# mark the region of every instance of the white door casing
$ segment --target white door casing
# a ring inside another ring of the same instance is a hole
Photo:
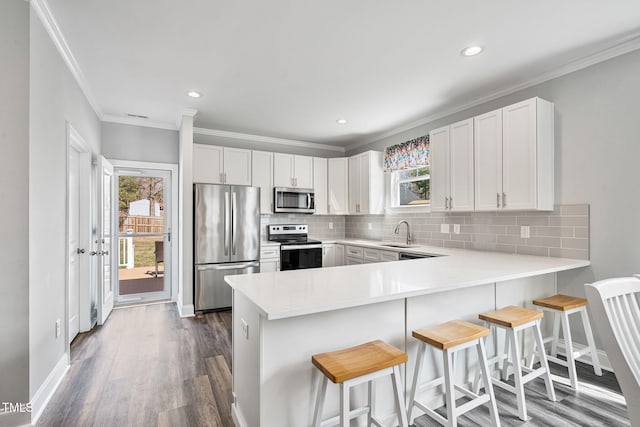
[[[79,293],[80,291],[80,265],[81,251],[86,251],[86,249],[81,247],[80,236],[80,219],[79,154],[72,146],[69,150],[68,163],[68,255],[69,262],[68,287],[68,338],[70,343],[78,333],[80,328],[79,323],[80,301]]]
[[[105,323],[113,308],[114,302],[114,278],[112,273],[113,259],[112,241],[114,232],[113,227],[113,221],[115,212],[113,204],[114,190],[114,175],[113,166],[105,157],[100,157],[100,168],[99,168],[101,179],[99,189],[99,199],[100,205],[99,212],[100,222],[99,220],[100,229],[98,247],[100,271],[100,284],[98,304],[99,311],[98,316],[98,323],[101,325]]]

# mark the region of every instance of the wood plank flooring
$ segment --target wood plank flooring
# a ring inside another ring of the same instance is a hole
[[[40,419],[37,426],[163,426],[234,426],[230,416],[231,394],[231,312],[210,313],[194,318],[181,319],[174,304],[156,304],[116,309],[104,327],[97,327],[92,332],[79,335],[72,345],[71,368]],[[514,395],[496,388],[500,418],[503,426],[629,426],[625,405],[620,403],[619,389],[613,373],[597,378],[588,366],[578,366],[578,377],[587,384],[594,384],[610,392],[590,392],[587,386],[579,393],[561,384],[555,383],[558,402],[548,402],[541,379],[527,384],[527,402],[530,420],[524,423],[518,419]],[[489,411],[484,407],[475,410],[460,419],[459,426],[489,426]],[[416,427],[437,425],[425,416],[416,419]]]

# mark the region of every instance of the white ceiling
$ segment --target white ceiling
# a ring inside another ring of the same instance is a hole
[[[131,113],[149,116],[149,121],[174,126],[180,111],[187,107],[199,110],[194,123],[198,127],[343,146],[374,138],[393,130],[521,84],[560,67],[640,35],[640,0],[482,0],[379,0],[257,0],[237,1],[205,0],[45,0],[86,81],[87,90],[105,117],[118,120]],[[487,50],[479,57],[463,58],[459,54],[463,46],[482,44]],[[199,100],[188,99],[184,93],[196,89],[205,95]],[[350,120],[345,126],[335,123],[338,117]]]

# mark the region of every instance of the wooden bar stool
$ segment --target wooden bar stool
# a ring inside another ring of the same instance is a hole
[[[574,389],[578,387],[578,381],[575,363],[575,359],[586,354],[590,354],[595,374],[601,376],[602,372],[598,357],[594,339],[586,308],[588,304],[587,299],[558,294],[547,298],[533,300],[533,304],[539,307],[544,311],[550,312],[554,314],[553,335],[544,339],[544,343],[551,342],[550,354],[546,355],[548,359],[568,368],[568,372],[571,385]],[[569,315],[580,312],[587,342],[587,346],[581,350],[575,352],[569,321]],[[559,336],[560,324],[562,327],[562,333],[564,340],[565,353],[567,361],[557,358],[557,350],[559,343]],[[529,362],[529,367],[533,367],[535,356],[535,351]]]
[[[496,311],[480,314],[479,318],[484,321],[494,329],[499,328],[505,331],[506,338],[504,354],[498,355],[488,362],[492,366],[501,361],[503,362],[502,371],[502,380],[508,379],[508,366],[513,366],[515,387],[508,384],[496,378],[491,378],[494,385],[516,394],[519,417],[522,421],[527,421],[527,415],[524,390],[524,384],[538,377],[543,375],[549,400],[556,401],[555,392],[551,378],[547,360],[543,347],[543,341],[540,326],[540,322],[544,315],[542,312],[514,306],[509,306]],[[522,366],[520,345],[517,333],[529,328],[533,329],[541,364],[540,368],[533,370],[526,366]],[[476,391],[480,387],[476,380]],[[524,369],[526,375],[521,375]]]
[[[408,427],[403,396],[403,390],[400,380],[399,365],[407,362],[408,358],[407,354],[382,341],[378,340],[353,347],[328,353],[323,353],[312,356],[312,364],[325,375],[320,380],[317,393],[313,424],[314,427],[338,425],[342,427],[348,427],[352,418],[367,414],[367,425],[384,426],[380,421],[374,418],[374,393],[373,380],[390,374],[394,390],[397,416],[400,427]],[[328,380],[340,385],[340,415],[323,421],[321,419]],[[350,388],[368,382],[368,405],[351,411],[349,398]]]
[[[492,420],[495,427],[500,425],[498,417],[496,402],[489,374],[484,343],[484,338],[490,333],[488,328],[459,320],[455,320],[432,327],[412,331],[412,336],[421,341],[419,347],[417,361],[408,408],[408,419],[412,422],[412,408],[417,407],[442,425],[457,426],[458,417],[476,407],[488,402]],[[485,385],[485,393],[481,395],[454,384],[454,353],[472,346],[476,346],[480,371]],[[419,384],[427,344],[441,350],[443,355],[444,376],[424,384]],[[440,385],[444,382],[445,386],[447,418],[443,417],[430,408],[415,399],[419,391]],[[455,394],[456,390],[471,399],[460,406],[455,405],[456,399]]]

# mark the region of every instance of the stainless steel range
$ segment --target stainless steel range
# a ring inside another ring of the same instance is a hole
[[[268,225],[268,241],[280,242],[280,270],[290,270],[322,267],[322,241],[308,239],[308,226],[305,224],[294,224],[290,225],[280,224]]]

